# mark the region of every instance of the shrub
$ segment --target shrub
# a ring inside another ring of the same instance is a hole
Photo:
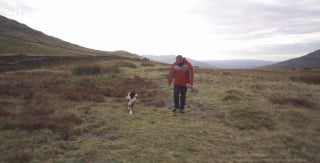
[[[78,66],[73,69],[72,73],[76,75],[90,75],[97,74],[101,73],[101,68],[99,66],[95,65],[81,65],[83,66]]]

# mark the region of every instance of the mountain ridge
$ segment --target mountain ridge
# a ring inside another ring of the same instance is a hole
[[[53,36],[50,36],[40,31],[31,28],[24,24],[12,19],[10,19],[0,15],[0,56],[7,55],[15,55],[19,54],[30,55],[48,55],[59,56],[86,55],[90,55],[94,56],[99,55],[105,56],[114,55],[130,57],[138,57],[138,55],[127,52],[122,50],[116,51],[104,51],[96,50],[88,48],[62,40]]]
[[[316,68],[320,68],[320,49],[318,50],[316,50],[306,55],[296,58],[291,59],[281,62],[274,64],[269,65],[261,67],[259,68],[266,69],[303,69]]]
[[[198,66],[203,68],[234,69],[287,69],[285,70],[294,69],[301,69],[316,68],[320,68],[320,49],[300,57],[294,58],[279,62],[274,61],[260,60],[246,59],[224,60],[216,60],[200,61],[192,59],[187,57],[193,65]],[[156,61],[170,64],[174,62],[175,60],[175,55],[143,55],[143,57]]]
[[[148,59],[159,62],[169,64],[171,64],[175,62],[176,56],[174,55],[142,55],[142,57],[148,58]],[[202,67],[203,68],[207,68],[216,69],[217,67],[213,65],[211,65],[205,62],[199,61],[186,57],[191,63],[194,66]]]
[[[212,65],[215,65],[220,68],[229,69],[255,69],[255,68],[276,63],[277,62],[271,61],[262,60],[244,59],[235,59],[231,60],[212,60],[206,61],[204,62],[208,63]]]
[[[260,60],[216,60],[200,61],[192,59],[187,57],[188,60],[195,66],[197,66],[205,68],[211,68],[215,69],[219,68],[224,69],[251,69],[262,66],[271,64],[276,62]],[[143,57],[156,61],[170,64],[174,62],[175,60],[176,55],[143,55]]]

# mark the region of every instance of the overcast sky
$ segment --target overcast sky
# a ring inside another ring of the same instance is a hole
[[[304,55],[320,48],[320,0],[0,0],[0,14],[9,18],[14,19],[42,32],[79,45],[94,49],[110,51],[123,50],[142,55],[175,55],[180,54],[190,58],[201,60],[218,59],[252,59],[280,61],[297,57]]]

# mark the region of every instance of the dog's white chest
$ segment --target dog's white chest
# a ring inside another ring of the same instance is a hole
[[[127,96],[126,97],[127,101],[128,99],[128,109],[130,114],[132,114],[133,110],[133,107],[138,95],[137,94],[133,92],[129,92]]]

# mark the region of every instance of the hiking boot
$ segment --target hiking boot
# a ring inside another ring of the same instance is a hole
[[[176,112],[176,110],[180,107],[176,107],[171,111]]]
[[[184,110],[180,110],[180,113],[184,113]]]

